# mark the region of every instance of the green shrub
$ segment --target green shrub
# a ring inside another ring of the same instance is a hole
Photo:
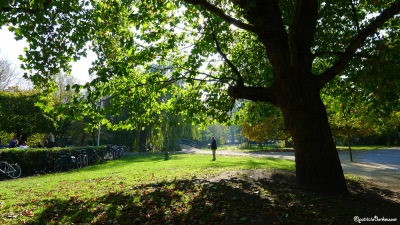
[[[244,142],[240,145],[239,149],[242,149],[243,150],[251,148],[251,146],[249,142]]]
[[[0,149],[0,160],[6,160],[10,163],[16,163],[21,166],[23,176],[27,176],[46,173],[54,172],[54,161],[60,157],[58,156],[68,153],[74,156],[78,156],[80,150],[85,150],[89,158],[93,154],[95,149],[100,157],[104,157],[104,153],[106,148],[105,146],[96,147],[92,146],[88,146],[86,147],[50,148],[29,148],[25,149],[19,148],[12,148]]]

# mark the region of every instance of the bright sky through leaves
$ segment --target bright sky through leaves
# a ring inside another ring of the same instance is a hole
[[[16,41],[13,34],[9,31],[8,31],[7,27],[3,27],[0,30],[0,55],[14,64],[13,65],[19,68],[22,61],[18,60],[18,55],[24,54],[23,49],[28,46],[25,41]],[[79,61],[72,64],[72,75],[78,79],[81,84],[88,82],[91,80],[88,73],[88,70],[91,64],[95,57],[94,53],[88,50],[88,57],[84,58]],[[21,74],[22,76],[22,71]]]

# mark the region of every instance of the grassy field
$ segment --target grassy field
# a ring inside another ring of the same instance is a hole
[[[372,187],[358,179],[349,179],[349,188],[353,195],[341,197],[326,196],[301,189],[295,182],[294,169],[294,162],[285,160],[231,156],[227,157],[219,156],[217,161],[211,161],[210,155],[182,154],[172,155],[170,160],[165,161],[163,154],[135,154],[104,164],[63,173],[21,178],[14,180],[4,180],[0,182],[0,224],[350,224],[355,216],[377,216],[393,217],[394,213],[398,213],[399,203],[391,200],[399,197],[397,193]],[[379,209],[372,206],[385,205]]]
[[[213,177],[224,171],[263,168],[276,168],[290,170],[294,169],[294,162],[272,159],[252,159],[240,157],[219,157],[217,162],[210,161],[210,156],[177,154],[171,156],[171,160],[165,161],[163,154],[156,155],[146,154],[142,155],[127,156],[120,160],[110,161],[104,164],[63,173],[53,174],[2,181],[0,185],[0,224],[4,223],[17,224],[24,222],[41,224],[46,223],[65,224],[77,222],[86,223],[103,223],[103,213],[112,210],[115,215],[120,214],[124,204],[107,203],[107,199],[114,195],[116,199],[128,196],[139,205],[144,204],[140,199],[144,192],[151,192],[153,185],[161,185],[172,188],[177,180],[192,180]],[[178,191],[177,195],[185,196]],[[187,201],[181,204],[189,204]],[[183,199],[184,202],[190,199]]]

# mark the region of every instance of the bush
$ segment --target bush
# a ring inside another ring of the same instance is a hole
[[[57,148],[30,148],[26,149],[18,148],[12,148],[0,149],[0,160],[6,160],[10,163],[16,163],[21,166],[23,176],[27,176],[46,173],[54,171],[54,164],[55,160],[59,158],[60,155],[68,153],[76,157],[79,153],[78,150],[85,150],[87,155],[91,156],[96,149],[100,157],[104,157],[104,150],[107,148],[104,146],[97,147],[89,146],[87,147],[79,147]]]
[[[243,149],[242,150],[251,148],[251,146],[249,142],[243,142],[239,147],[239,149]]]

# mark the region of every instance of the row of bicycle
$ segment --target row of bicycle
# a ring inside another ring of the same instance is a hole
[[[76,168],[79,169],[86,166],[99,164],[109,160],[117,159],[123,156],[126,151],[126,147],[117,145],[106,145],[108,147],[100,152],[96,149],[92,149],[89,153],[84,150],[78,150],[76,155],[72,155],[70,152],[65,152],[61,153],[59,157],[55,160],[54,165],[54,172],[60,172],[64,170],[68,170]]]
[[[123,156],[126,151],[126,147],[117,145],[107,145],[107,148],[102,150],[96,149],[84,150],[80,150],[74,151],[74,154],[72,154],[68,151],[60,151],[60,155],[58,157],[54,162],[54,171],[59,172],[76,168],[79,169],[86,166],[98,164],[110,160],[117,159]],[[11,164],[5,160],[0,160],[0,175],[11,178],[17,178],[21,176],[22,172],[21,167],[16,163]]]

